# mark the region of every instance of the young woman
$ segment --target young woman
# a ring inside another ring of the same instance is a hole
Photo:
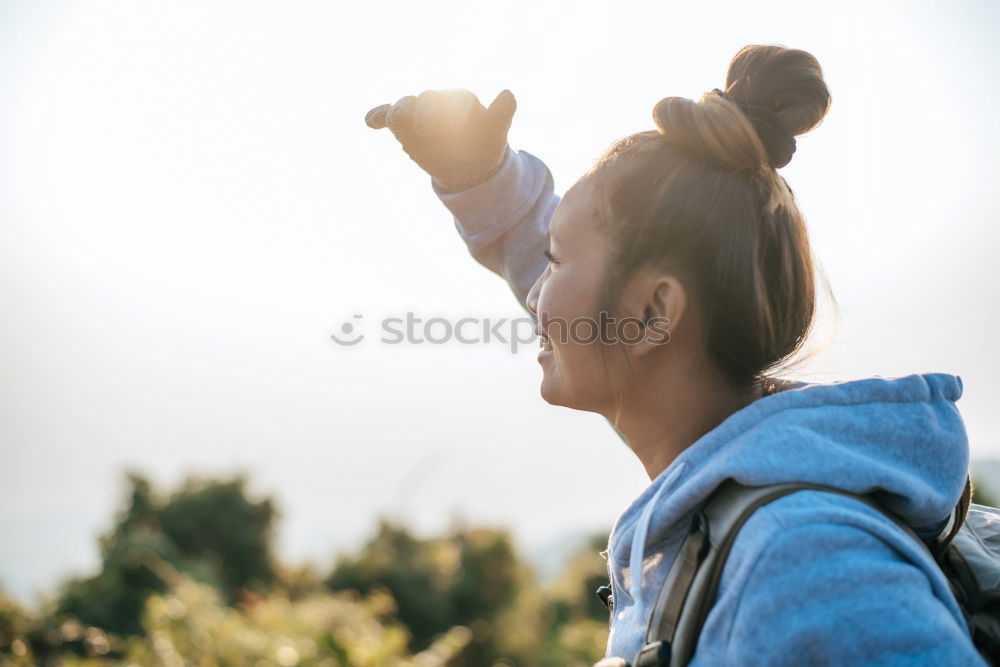
[[[529,152],[511,150],[506,139],[516,103],[506,89],[485,109],[468,90],[427,91],[372,110],[365,121],[374,128],[389,126],[411,158],[432,175],[432,187],[449,211],[475,259],[504,278],[540,326],[541,395],[549,403],[603,414],[643,464],[652,482],[619,517],[609,538],[608,560],[613,602],[606,656],[631,659],[641,647],[652,606],[689,525],[692,510],[727,477],[748,485],[803,481],[874,496],[927,538],[941,533],[964,490],[968,466],[967,432],[955,404],[962,394],[961,378],[940,372],[819,384],[778,379],[773,372],[799,353],[813,323],[816,295],[813,261],[804,222],[790,188],[776,170],[790,162],[799,135],[819,125],[831,102],[819,64],[809,53],[772,46],[747,46],[731,61],[724,89],[707,93],[698,101],[671,96],[658,101],[652,112],[656,128],[619,139],[559,200],[547,167]],[[982,664],[945,578],[929,555],[885,515],[852,498],[820,491],[799,491],[766,505],[751,516],[734,543],[693,657],[695,664]],[[631,323],[591,342],[569,331],[566,323],[604,318]]]

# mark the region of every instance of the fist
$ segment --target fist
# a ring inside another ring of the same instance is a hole
[[[384,104],[371,109],[365,116],[366,124],[374,129],[389,128],[409,157],[428,173],[443,192],[454,192],[471,187],[489,178],[501,167],[508,147],[507,136],[516,107],[514,96],[507,88],[500,92],[488,107],[484,107],[473,93],[464,89],[426,90],[417,96],[405,96],[392,105]]]

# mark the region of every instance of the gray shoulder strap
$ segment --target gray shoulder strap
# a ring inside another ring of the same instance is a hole
[[[756,509],[778,498],[799,490],[821,490],[849,496],[867,504],[890,518],[922,545],[921,540],[902,520],[888,512],[872,499],[830,487],[803,483],[790,483],[756,487],[744,486],[730,479],[722,483],[705,504],[694,512],[690,531],[665,578],[647,628],[646,645],[634,659],[635,667],[651,665],[686,665],[693,654],[703,623],[715,599],[723,568],[733,543],[741,527]]]

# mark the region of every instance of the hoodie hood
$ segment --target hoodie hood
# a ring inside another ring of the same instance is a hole
[[[794,381],[787,390],[763,397],[733,414],[686,449],[622,513],[612,529],[608,554],[619,569],[628,566],[628,572],[642,572],[647,548],[676,535],[682,518],[728,477],[750,486],[794,481],[821,484],[860,494],[874,493],[883,504],[918,530],[942,529],[964,488],[968,469],[968,442],[964,424],[955,404],[964,389],[960,377],[941,373],[923,373],[894,378],[875,377],[822,384]],[[639,590],[643,578],[629,576],[628,594],[638,605],[643,603]]]

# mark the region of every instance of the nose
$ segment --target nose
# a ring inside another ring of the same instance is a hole
[[[526,296],[526,306],[529,311],[536,316],[538,315],[537,310],[537,306],[538,296],[543,278],[547,269],[536,279],[536,280]]]

